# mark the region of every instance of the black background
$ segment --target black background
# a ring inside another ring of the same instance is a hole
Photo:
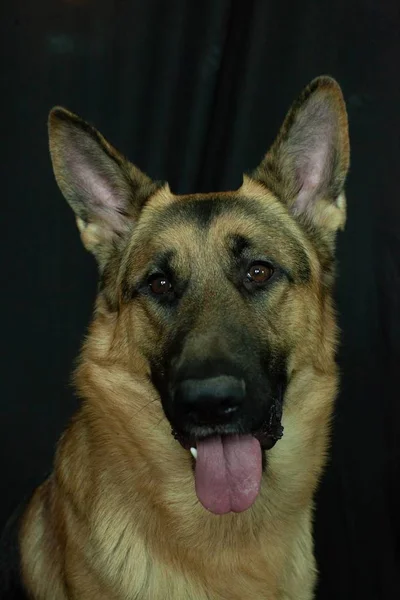
[[[247,0],[136,0],[124,1],[66,0],[18,1],[2,3],[1,227],[1,298],[2,342],[0,454],[1,458],[1,525],[31,486],[41,480],[50,468],[56,440],[77,404],[68,380],[90,317],[96,290],[96,264],[81,246],[72,213],[54,183],[48,152],[46,124],[48,110],[57,103],[68,107],[96,125],[107,138],[151,176],[169,181],[173,192],[225,190],[240,186],[242,171],[256,166],[271,142],[289,106],[303,86],[319,74],[329,73],[340,81],[348,104],[353,162],[348,181],[348,226],[338,241],[339,273],[337,298],[343,335],[339,360],[343,371],[342,389],[338,402],[331,462],[320,488],[316,521],[317,556],[321,573],[319,600],[390,600],[400,597],[400,400],[398,377],[400,366],[400,168],[399,3],[374,0],[297,1]]]

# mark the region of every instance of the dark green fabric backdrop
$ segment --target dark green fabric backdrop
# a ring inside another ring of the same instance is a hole
[[[385,0],[288,1],[258,0],[204,0],[200,2],[180,0],[41,0],[3,2],[2,34],[1,213],[1,290],[2,346],[0,444],[1,470],[1,524],[24,495],[49,470],[57,438],[76,405],[68,379],[91,312],[96,286],[95,263],[81,247],[72,214],[53,181],[47,146],[46,117],[52,105],[62,103],[94,124],[121,150],[154,178],[168,179],[174,192],[205,191],[238,187],[243,171],[255,166],[273,138],[289,104],[307,82],[318,74],[329,73],[341,82],[348,105],[352,146],[352,165],[348,183],[349,223],[339,242],[339,275],[337,296],[343,334],[340,362],[343,374],[342,390],[338,400],[331,462],[320,489],[316,522],[317,555],[321,573],[319,600],[392,600],[400,597],[400,400],[398,377],[400,366],[400,224],[399,169],[400,94],[399,77],[399,3]]]

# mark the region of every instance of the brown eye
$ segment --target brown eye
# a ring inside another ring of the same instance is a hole
[[[255,283],[260,284],[264,283],[271,277],[273,273],[273,269],[269,266],[264,264],[253,264],[249,269],[247,275],[248,280]]]
[[[152,292],[157,295],[161,295],[166,294],[172,291],[172,285],[169,280],[165,276],[161,275],[157,275],[151,278],[149,282],[149,286]]]

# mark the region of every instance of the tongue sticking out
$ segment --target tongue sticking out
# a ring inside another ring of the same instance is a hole
[[[230,512],[241,512],[247,510],[254,502],[259,492],[262,472],[262,463],[261,446],[257,439],[250,435],[222,437],[218,436],[197,442],[197,456],[195,472],[195,482],[196,492],[199,500],[206,509],[215,514],[224,514]]]

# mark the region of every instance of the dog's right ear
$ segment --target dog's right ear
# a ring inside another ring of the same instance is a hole
[[[126,159],[104,139],[96,129],[64,108],[54,107],[49,114],[49,134],[50,150],[54,172],[59,188],[75,213],[84,246],[95,255],[100,267],[106,262],[113,245],[130,230],[138,216],[146,200],[160,188],[161,184],[154,182]]]

